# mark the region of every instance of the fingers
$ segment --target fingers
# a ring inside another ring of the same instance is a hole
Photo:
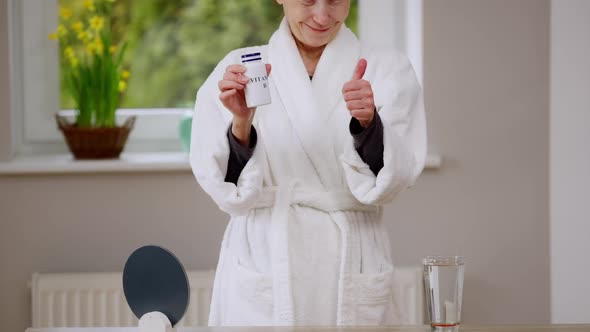
[[[374,116],[374,97],[370,82],[363,79],[367,66],[367,61],[361,57],[358,62],[354,71],[351,81],[345,83],[342,89],[344,100],[351,116],[357,119],[365,129],[370,124]]]
[[[343,85],[342,93],[345,94],[346,92],[364,89],[364,88],[368,89],[372,89],[369,81],[363,80],[352,80],[350,81],[349,81]]]
[[[345,101],[358,100],[365,99],[365,98],[369,99],[373,99],[373,94],[371,90],[369,89],[360,89],[358,90],[354,90],[346,92],[343,95]]]
[[[226,72],[223,77],[223,80],[233,81],[242,84],[247,84],[249,79],[246,75],[233,73],[231,72]]]
[[[223,76],[223,79],[218,82],[218,86],[219,90],[223,92],[228,91],[234,89],[239,90],[243,90],[248,82],[249,78],[240,72],[243,68],[245,71],[245,67],[240,65],[231,65],[226,68],[226,71]]]
[[[227,66],[222,79],[218,83],[218,87],[221,92],[219,98],[222,102],[234,115],[254,110],[255,108],[247,110],[244,94],[244,90],[249,82],[249,78],[245,74],[247,70],[245,66],[237,64]],[[267,77],[270,73],[272,68],[270,64],[266,64]]]
[[[233,65],[226,66],[226,70],[223,77],[223,80],[232,81],[239,83],[244,85],[248,83],[249,79],[246,75],[244,75],[247,69],[246,67],[242,65],[235,64]],[[267,75],[268,77],[272,69],[271,64],[265,64]]]
[[[352,79],[353,80],[361,80],[365,73],[367,66],[367,62],[364,58],[360,58],[358,62],[355,69]]]
[[[224,92],[225,91],[233,89],[239,90],[243,90],[245,87],[245,85],[243,84],[238,83],[234,81],[226,80],[221,80],[223,81],[219,81],[218,86],[220,91]]]
[[[367,100],[351,100],[353,101],[348,101],[346,102],[347,108],[351,111],[363,109],[372,110],[373,106],[371,102]]]
[[[237,93],[237,91],[236,89],[233,89],[225,91],[220,94],[219,99],[223,102],[224,102],[228,101],[230,97],[231,97]]]
[[[233,64],[226,67],[226,73],[230,72],[228,73],[242,74],[246,72],[246,67],[242,65],[237,64]]]
[[[246,68],[244,65],[234,64],[226,67],[226,73],[243,74],[246,72]],[[271,70],[272,68],[271,64],[266,64],[265,67],[266,65],[267,76],[270,75]]]

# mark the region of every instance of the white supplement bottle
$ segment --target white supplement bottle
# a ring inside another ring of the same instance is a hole
[[[260,52],[241,55],[241,62],[246,68],[245,74],[249,79],[245,89],[245,98],[248,107],[255,107],[272,103],[269,88],[269,83],[266,70],[266,67],[262,60]]]

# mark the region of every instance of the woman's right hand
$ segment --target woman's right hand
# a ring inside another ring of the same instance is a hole
[[[246,75],[246,66],[237,64],[227,66],[222,80],[217,84],[221,92],[219,97],[225,107],[232,112],[233,116],[232,127],[232,133],[238,140],[240,144],[247,147],[249,144],[250,133],[252,122],[256,108],[248,108],[246,103],[244,90],[249,79]],[[270,64],[266,64],[267,76],[270,74],[271,68]]]

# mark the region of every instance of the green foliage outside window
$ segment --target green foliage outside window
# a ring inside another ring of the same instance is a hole
[[[128,84],[128,89],[121,103],[121,108],[156,108],[192,107],[196,92],[222,57],[230,51],[240,47],[266,44],[282,19],[282,7],[272,0],[117,0],[113,4],[112,28],[115,42],[125,38],[128,46],[124,62],[131,73]],[[347,24],[353,31],[357,32],[357,0],[352,0],[350,13]],[[59,0],[60,5],[74,9],[83,7],[83,0]],[[62,84],[62,108],[74,108],[73,103],[65,91]]]

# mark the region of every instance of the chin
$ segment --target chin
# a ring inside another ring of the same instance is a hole
[[[321,47],[327,45],[329,41],[321,41],[309,40],[309,41],[305,43],[307,45],[311,47]]]
[[[319,38],[307,37],[309,38],[305,38],[304,44],[305,44],[311,47],[320,47],[324,46],[330,42],[330,38]]]

